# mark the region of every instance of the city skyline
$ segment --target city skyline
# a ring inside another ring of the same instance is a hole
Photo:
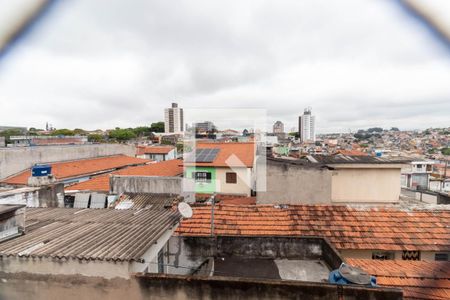
[[[182,1],[177,9],[166,3],[140,1],[137,9],[117,1],[108,1],[108,10],[101,9],[106,3],[88,1],[58,2],[35,27],[0,60],[0,116],[3,123],[36,127],[49,121],[57,128],[85,127],[89,129],[138,126],[162,119],[161,112],[170,102],[178,102],[184,108],[267,108],[269,120],[282,120],[288,128],[295,126],[297,117],[304,107],[313,106],[318,116],[318,132],[340,132],[378,126],[410,129],[448,126],[450,67],[450,56],[448,48],[395,2],[363,2],[353,0],[348,3],[353,9],[337,4],[321,5],[315,1],[276,3],[221,5],[205,3],[198,6]],[[104,18],[96,18],[95,11],[104,11]],[[319,26],[326,16],[327,26]],[[354,9],[359,11],[358,17],[353,14]],[[8,4],[9,11],[16,5]]]

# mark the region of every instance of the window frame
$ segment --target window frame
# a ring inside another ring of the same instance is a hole
[[[226,172],[225,176],[226,178],[226,183],[229,184],[237,184],[237,173],[235,172]],[[229,180],[229,176],[234,176],[233,180]]]

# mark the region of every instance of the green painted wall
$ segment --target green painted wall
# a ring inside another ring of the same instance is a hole
[[[195,183],[195,192],[198,193],[204,193],[211,194],[215,192],[216,192],[216,169],[213,167],[186,167],[186,171],[185,178],[189,178],[192,179],[192,173],[195,172],[210,172],[211,174],[211,181],[210,183],[198,182]]]

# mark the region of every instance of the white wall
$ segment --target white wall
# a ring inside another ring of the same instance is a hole
[[[252,178],[251,168],[232,168],[234,169],[226,168],[221,168],[217,167],[216,170],[216,190],[218,193],[229,194],[235,194],[244,195],[251,196]],[[230,183],[226,183],[226,172],[233,172],[237,173],[237,183],[234,184]]]

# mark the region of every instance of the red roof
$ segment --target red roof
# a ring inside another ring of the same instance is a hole
[[[137,155],[148,154],[167,154],[171,151],[175,149],[175,147],[171,146],[138,146],[137,149]]]
[[[403,289],[405,299],[450,299],[450,262],[444,262],[386,260],[352,259],[347,259],[347,263],[361,268],[372,275],[376,276],[377,280],[377,284],[384,286],[399,287]]]
[[[335,153],[338,154],[340,154],[348,156],[369,156],[369,154],[361,151],[355,150],[339,150]]]
[[[183,167],[179,164],[183,161],[179,160],[169,160],[156,163],[153,163],[141,166],[131,167],[120,170],[110,173],[101,175],[93,178],[89,180],[72,185],[66,188],[66,190],[75,190],[98,191],[109,191],[109,180],[110,174],[119,175],[147,176],[175,176],[179,175],[183,173]]]
[[[71,161],[64,162],[50,163],[52,167],[52,174],[57,180],[61,180],[86,176],[101,172],[105,172],[109,170],[113,170],[127,166],[143,164],[150,162],[149,160],[121,155],[114,155],[116,156],[111,156]],[[9,178],[1,182],[9,184],[26,185],[31,174],[31,170],[29,169]]]
[[[214,235],[240,235],[263,236],[271,235],[294,236],[318,236],[326,238],[338,249],[398,250],[450,251],[450,211],[404,211],[392,209],[358,209],[345,206],[325,205],[217,205],[214,212],[215,230]],[[190,236],[203,236],[210,235],[211,206],[195,207],[192,218],[184,220],[176,231],[181,235]]]
[[[255,156],[255,143],[251,142],[235,142],[225,143],[203,142],[198,142],[196,146],[198,150],[199,149],[206,149],[215,148],[220,149],[216,157],[213,162],[208,163],[204,162],[202,163],[198,162],[192,163],[185,162],[185,165],[198,166],[226,167],[237,166],[244,166],[252,169]]]

